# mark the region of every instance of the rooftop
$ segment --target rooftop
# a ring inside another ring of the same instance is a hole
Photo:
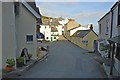
[[[92,30],[79,30],[76,32],[71,36],[83,38],[84,37]]]

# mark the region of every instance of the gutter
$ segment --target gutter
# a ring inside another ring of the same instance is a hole
[[[22,0],[22,4],[33,14],[36,18],[40,18],[40,15],[29,5],[26,1]]]

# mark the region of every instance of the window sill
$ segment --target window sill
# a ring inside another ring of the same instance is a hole
[[[25,42],[28,44],[33,44],[33,41],[28,41],[30,42]]]

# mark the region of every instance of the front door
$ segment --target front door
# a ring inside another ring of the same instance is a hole
[[[97,40],[94,40],[94,52],[97,53],[98,51],[98,44]]]

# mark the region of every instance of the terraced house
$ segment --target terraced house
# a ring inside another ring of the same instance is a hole
[[[39,10],[36,6],[35,2],[30,2],[22,1],[16,2],[12,1],[14,2],[3,2],[2,5],[2,24],[3,22],[2,29],[2,44],[3,42],[2,49],[2,67],[4,68],[6,64],[6,60],[12,58],[14,58],[16,61],[16,57],[22,56],[21,55],[21,53],[24,52],[24,53],[27,57],[28,53],[31,53],[33,55],[32,58],[32,59],[36,59],[36,51],[37,45],[36,47],[37,42],[36,35],[36,30],[41,23],[41,16],[39,12]],[[25,59],[27,59],[26,56]]]
[[[43,24],[39,26],[41,26],[40,31],[45,37],[45,40],[48,41],[55,41],[59,39],[59,36],[63,35],[62,34],[62,30],[63,32],[62,28],[63,28],[62,24],[61,24],[58,22],[64,20],[60,17],[58,18],[54,18],[42,16],[42,22]]]
[[[98,23],[99,23],[99,39],[104,38],[104,40],[108,42],[107,45],[109,42],[110,48],[107,53],[107,58],[111,59],[110,63],[109,63],[110,65],[109,66],[106,64],[104,64],[104,67],[108,67],[104,69],[110,68],[109,69],[108,75],[116,76],[120,76],[120,68],[119,70],[120,64],[120,1],[117,1],[112,7],[108,13],[100,19]],[[99,42],[101,41],[100,39]],[[102,52],[101,54],[103,54]]]

